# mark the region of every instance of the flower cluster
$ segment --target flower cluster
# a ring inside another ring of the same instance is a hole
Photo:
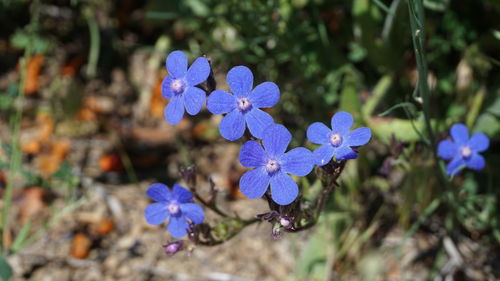
[[[254,87],[254,77],[250,69],[244,66],[232,67],[226,77],[230,91],[223,91],[208,83],[208,87],[214,89],[207,98],[208,91],[204,89],[202,83],[213,81],[209,62],[203,57],[197,58],[189,68],[186,56],[180,51],[174,51],[167,56],[166,66],[169,73],[162,82],[162,95],[170,100],[165,110],[165,119],[172,124],[176,124],[184,117],[184,111],[191,115],[199,113],[206,99],[206,108],[213,114],[224,114],[219,126],[220,135],[228,140],[233,141],[240,139],[247,129],[252,138],[242,145],[239,156],[242,166],[252,169],[242,175],[239,183],[241,192],[248,198],[259,198],[265,196],[272,211],[259,217],[274,223],[273,232],[277,238],[283,229],[294,230],[294,212],[287,213],[301,204],[292,204],[299,197],[300,190],[294,178],[308,175],[315,166],[327,166],[317,170],[339,176],[346,160],[358,158],[357,149],[371,141],[371,130],[365,126],[351,130],[355,120],[349,112],[337,112],[330,120],[331,128],[320,122],[312,123],[307,130],[307,138],[311,143],[319,145],[313,152],[303,147],[297,147],[287,151],[293,137],[285,126],[275,123],[273,117],[261,108],[270,108],[276,105],[280,98],[280,89],[274,82],[263,82]],[[190,239],[206,229],[201,225],[197,230],[194,226],[203,222],[204,218],[203,208],[193,202],[193,194],[179,185],[174,185],[172,191],[164,184],[153,184],[147,191],[148,196],[156,202],[148,206],[145,211],[145,218],[148,223],[157,226],[168,219],[168,230],[174,238],[184,237],[189,231]],[[438,147],[438,155],[445,160],[451,160],[447,166],[447,174],[453,176],[460,172],[465,166],[478,171],[486,165],[484,159],[479,153],[485,151],[489,145],[489,139],[482,133],[474,133],[470,139],[467,127],[462,124],[456,124],[451,129],[452,140],[443,140]],[[173,254],[183,248],[183,242],[173,242],[165,245],[167,253]],[[203,204],[218,213],[223,213],[208,202],[202,200]],[[189,181],[194,181],[192,172],[184,174]]]
[[[274,202],[280,205],[289,205],[298,197],[299,187],[291,176],[305,176],[311,172],[315,164],[323,166],[333,158],[338,161],[356,158],[358,153],[351,148],[366,144],[372,135],[369,128],[361,128],[348,132],[354,121],[350,113],[340,112],[332,117],[332,131],[320,123],[315,123],[310,126],[307,132],[308,139],[313,143],[323,145],[313,152],[303,147],[299,147],[286,151],[293,137],[283,125],[275,124],[271,115],[260,108],[271,108],[278,103],[280,96],[279,86],[272,82],[263,82],[254,87],[254,78],[250,69],[244,66],[236,66],[229,71],[226,77],[230,92],[217,89],[211,92],[207,100],[207,109],[213,114],[225,114],[219,126],[220,135],[228,140],[233,141],[242,137],[247,127],[250,134],[258,140],[249,140],[242,146],[239,157],[243,166],[253,169],[245,173],[240,180],[240,191],[249,198],[258,198],[263,196],[270,186],[270,196]],[[162,82],[162,95],[170,100],[165,110],[165,119],[172,124],[177,124],[182,118],[186,110],[191,116],[199,113],[207,96],[200,85],[206,81],[210,74],[210,65],[206,59],[202,57],[196,59],[188,69],[187,57],[182,51],[174,51],[166,58],[166,67],[169,73]],[[146,193],[157,202],[148,206],[145,211],[146,222],[156,226],[169,218],[168,230],[173,237],[180,238],[187,234],[189,223],[198,224],[203,221],[203,209],[192,202],[192,194],[178,185],[174,185],[174,190],[170,191],[164,184],[153,184]]]

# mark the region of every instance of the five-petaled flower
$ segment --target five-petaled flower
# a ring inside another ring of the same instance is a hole
[[[208,78],[210,71],[210,66],[206,58],[203,57],[197,58],[188,70],[187,63],[187,58],[183,52],[179,51],[174,51],[167,56],[166,63],[166,67],[169,73],[164,79],[161,86],[162,94],[166,99],[171,99],[165,110],[165,117],[168,122],[172,124],[177,124],[182,118],[184,114],[184,107],[190,115],[196,115],[201,109],[206,97],[205,91],[195,86],[202,83]]]
[[[259,138],[263,138],[263,131],[270,125],[274,123],[273,118],[267,113],[259,109],[262,108],[268,108],[277,104],[280,96],[280,92],[278,87],[275,83],[269,82],[261,83],[252,90],[253,86],[253,74],[246,66],[236,66],[229,71],[227,75],[227,82],[233,94],[220,90],[216,90],[211,93],[207,100],[207,109],[214,114],[227,114],[221,121],[219,129],[222,136],[227,139],[232,141],[240,138],[244,133],[246,126],[254,137]]]
[[[299,188],[295,182],[287,173],[299,176],[304,176],[310,173],[314,165],[311,151],[302,147],[295,148],[285,153],[286,149],[291,141],[291,134],[283,125],[273,124],[264,130],[262,141],[263,147],[256,141],[252,140],[248,141],[242,146],[239,157],[243,166],[254,169],[247,172],[240,178],[240,190],[246,197],[254,199],[263,196],[270,184],[271,188],[271,197],[278,205],[287,205],[293,202],[298,195]]]
[[[310,125],[307,131],[307,138],[313,143],[322,145],[314,151],[314,157],[317,165],[322,166],[326,164],[334,157],[336,161],[340,161],[357,158],[357,152],[351,148],[365,145],[371,138],[371,131],[369,128],[365,127],[358,128],[350,132],[349,131],[353,124],[353,119],[352,115],[346,112],[337,112],[331,119],[332,130],[322,123],[317,122]]]
[[[204,218],[204,213],[202,208],[193,202],[193,194],[179,185],[174,184],[172,192],[166,185],[160,183],[156,183],[151,185],[147,191],[147,195],[157,203],[150,204],[145,210],[145,218],[148,223],[152,225],[158,225],[170,218],[168,225],[168,232],[175,238],[180,238],[186,235],[189,227],[188,219],[195,224],[199,224],[203,222]]]
[[[452,140],[444,140],[439,143],[438,148],[438,155],[445,160],[451,160],[446,167],[447,173],[450,177],[458,174],[465,166],[474,170],[480,170],[484,168],[485,164],[485,159],[478,153],[485,151],[489,146],[489,139],[484,133],[474,133],[469,139],[469,132],[467,127],[463,124],[459,124],[452,125],[450,132]]]

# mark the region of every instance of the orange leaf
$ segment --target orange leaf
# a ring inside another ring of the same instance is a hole
[[[80,259],[84,259],[88,256],[92,242],[90,238],[86,235],[82,233],[77,233],[73,238],[71,248],[71,255],[76,258]]]
[[[61,159],[53,155],[52,155],[43,154],[38,156],[35,160],[35,164],[38,169],[46,175],[44,176],[49,176],[56,172],[59,168],[61,163]]]
[[[91,227],[91,231],[93,234],[103,236],[108,234],[115,229],[115,225],[112,219],[102,219],[97,223],[92,225]]]
[[[162,117],[164,113],[165,105],[166,107],[167,103],[166,99],[162,97],[161,89],[162,79],[159,79],[153,88],[153,93],[151,97],[150,106],[150,111],[152,116],[157,117]]]
[[[31,217],[40,215],[41,211],[44,209],[45,205],[44,198],[45,192],[42,188],[38,187],[31,187],[24,189],[21,195],[20,208],[20,218],[22,225]]]
[[[99,165],[102,171],[107,172],[112,172],[110,171],[117,172],[121,172],[123,169],[123,165],[122,165],[120,157],[116,154],[114,154],[110,153],[102,156],[99,161]]]
[[[22,143],[21,146],[21,151],[22,149],[23,153],[33,155],[33,154],[37,154],[39,153],[41,149],[41,145],[39,141],[40,140],[33,139]]]
[[[24,90],[27,95],[33,94],[34,93],[38,91],[39,83],[39,78],[40,72],[44,59],[43,55],[36,55],[32,57],[31,57],[27,64],[26,69],[26,78],[24,86]]]

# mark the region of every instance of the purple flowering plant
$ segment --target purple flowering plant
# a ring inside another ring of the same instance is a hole
[[[250,199],[262,198],[268,203],[269,211],[249,219],[243,219],[236,215],[231,215],[217,204],[217,191],[214,182],[210,180],[210,189],[202,196],[197,187],[195,166],[183,167],[180,172],[190,191],[174,183],[173,190],[162,184],[153,184],[146,193],[155,202],[145,208],[145,219],[149,224],[158,225],[168,220],[167,229],[171,236],[177,239],[187,236],[192,244],[212,246],[225,242],[250,224],[266,221],[272,224],[271,231],[273,238],[280,238],[284,232],[297,232],[310,228],[316,224],[326,202],[338,185],[337,181],[348,161],[358,157],[358,149],[372,139],[372,130],[366,126],[352,129],[355,120],[349,112],[339,111],[332,116],[329,127],[319,121],[311,124],[304,133],[310,143],[320,145],[313,152],[301,146],[287,150],[292,141],[292,134],[284,125],[275,124],[272,115],[260,109],[274,107],[280,99],[280,88],[273,82],[263,82],[254,87],[254,78],[251,70],[244,66],[237,66],[230,69],[226,77],[230,92],[218,89],[208,60],[202,57],[197,59],[188,70],[186,57],[180,50],[168,54],[166,65],[169,73],[162,83],[162,95],[170,101],[165,110],[165,119],[173,125],[182,119],[185,110],[191,115],[199,114],[206,99],[207,110],[214,115],[225,114],[219,125],[220,136],[230,141],[244,139],[239,155],[239,162],[248,169],[239,180],[240,192]],[[485,166],[485,159],[479,154],[489,147],[489,139],[483,133],[474,133],[471,138],[464,124],[456,124],[451,129],[452,140],[444,140],[438,144],[437,156],[449,161],[446,171],[449,176],[457,175],[465,166],[478,171]],[[321,184],[321,192],[312,197],[304,196],[302,182],[307,182],[312,170]],[[186,246],[187,241],[174,241],[164,245],[166,253],[173,254],[185,248],[193,250],[193,246]],[[223,219],[213,226],[205,221],[204,211],[201,205]],[[433,137],[432,127],[428,126],[429,136]],[[301,182],[300,177],[309,177]],[[193,202],[195,198],[200,205]]]
[[[331,129],[322,123],[318,122],[311,124],[307,130],[307,138],[313,143],[322,145],[314,151],[314,158],[317,165],[322,166],[328,163],[334,156],[335,161],[340,161],[357,158],[357,153],[352,147],[358,147],[368,143],[371,137],[371,130],[366,127],[361,127],[349,132],[354,122],[352,115],[349,113],[340,111],[331,118]]]
[[[272,82],[264,82],[253,88],[253,74],[246,66],[236,66],[229,71],[227,75],[227,82],[232,92],[232,94],[222,90],[216,90],[211,93],[207,100],[207,109],[214,114],[226,114],[222,120],[219,129],[222,136],[228,140],[233,141],[242,137],[247,126],[252,136],[262,139],[265,128],[274,123],[272,116],[259,108],[269,108],[276,105],[280,97],[280,92],[278,86]]]
[[[452,140],[444,140],[439,143],[438,148],[438,156],[445,160],[452,160],[447,164],[446,171],[449,176],[455,176],[466,167],[478,171],[483,169],[485,165],[485,160],[479,153],[488,149],[489,145],[489,139],[484,133],[474,133],[469,139],[469,129],[463,124],[459,123],[452,126],[450,130],[450,133]]]
[[[193,203],[193,194],[181,186],[176,184],[174,184],[172,192],[166,185],[159,183],[155,183],[149,187],[146,193],[153,200],[157,203],[150,204],[145,210],[145,218],[148,223],[152,225],[158,225],[169,219],[167,230],[175,238],[180,238],[186,235],[189,228],[189,222],[196,224],[202,223],[204,219],[204,212],[201,206]]]
[[[165,119],[171,124],[175,125],[182,119],[185,110],[191,115],[195,115],[199,113],[205,101],[206,96],[205,91],[196,86],[206,81],[210,73],[210,66],[208,60],[203,57],[197,58],[188,70],[188,64],[186,55],[180,51],[174,51],[167,56],[166,63],[166,67],[169,73],[162,82],[161,89],[163,97],[170,100],[165,109]]]
[[[286,150],[292,138],[291,134],[283,125],[273,124],[266,129],[263,136],[262,141],[263,146],[254,140],[250,140],[242,146],[239,157],[241,164],[246,167],[254,169],[247,172],[240,178],[240,188],[242,193],[249,198],[259,198],[263,196],[270,184],[271,188],[271,197],[274,202],[280,205],[287,205],[297,198],[299,192],[299,188],[295,182],[287,173],[299,176],[305,176],[311,172],[314,166],[312,154],[308,149],[301,147],[295,148],[285,153]]]

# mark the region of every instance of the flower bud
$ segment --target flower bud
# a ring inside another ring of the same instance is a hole
[[[173,255],[178,252],[182,250],[184,245],[183,241],[173,241],[175,242],[166,243],[168,244],[161,246],[165,248],[165,253],[169,255]]]

